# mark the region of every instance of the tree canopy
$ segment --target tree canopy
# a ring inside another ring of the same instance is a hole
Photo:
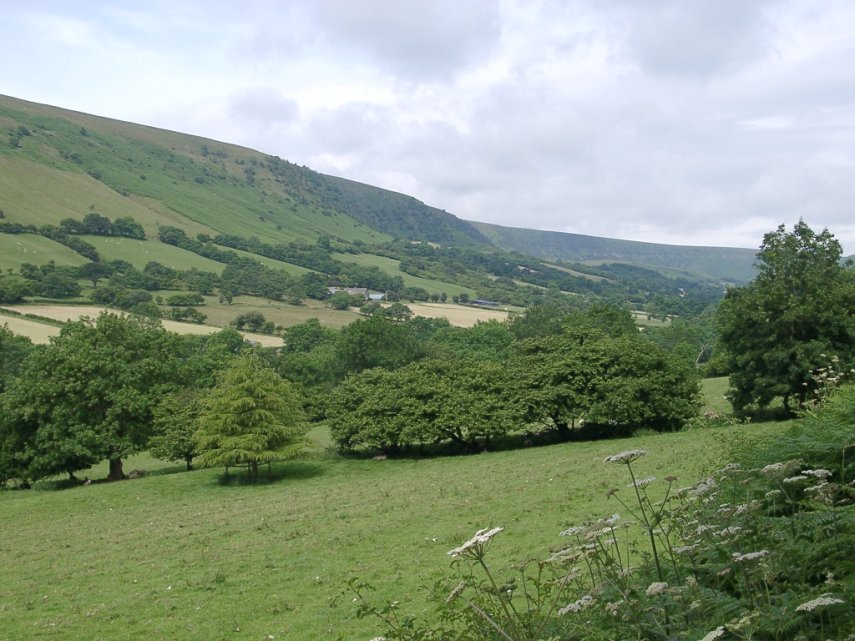
[[[250,477],[257,477],[259,463],[283,459],[294,455],[304,447],[305,422],[298,397],[290,384],[271,369],[264,367],[257,353],[250,352],[233,360],[220,375],[217,383],[207,396],[198,420],[199,428],[194,437],[199,454],[198,461],[202,466],[229,466],[247,464]]]
[[[817,374],[836,357],[841,366],[850,367],[855,355],[855,276],[841,264],[842,247],[827,229],[818,234],[801,220],[789,233],[783,225],[765,235],[759,254],[758,277],[747,286],[729,290],[720,305],[717,318],[721,344],[726,348],[731,378],[730,397],[735,410],[742,411],[752,405],[767,407],[775,397],[781,397],[788,412],[801,407],[817,388]]]

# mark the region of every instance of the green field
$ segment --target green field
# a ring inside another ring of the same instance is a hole
[[[290,639],[369,639],[379,633],[373,620],[358,620],[344,582],[356,576],[375,585],[377,601],[399,599],[407,612],[420,613],[432,582],[444,576],[450,562],[446,552],[470,537],[477,528],[498,525],[506,527],[490,553],[500,563],[548,555],[549,547],[560,543],[559,531],[584,519],[612,514],[617,506],[605,498],[606,489],[627,484],[622,471],[601,461],[607,455],[630,448],[645,448],[650,455],[638,464],[639,474],[678,475],[685,484],[723,462],[724,442],[748,428],[720,428],[613,441],[567,444],[526,450],[427,460],[352,460],[319,451],[303,460],[275,466],[277,480],[255,486],[220,485],[218,469],[182,473],[181,467],[157,463],[143,457],[126,462],[127,471],[140,466],[150,471],[143,479],[55,491],[0,491],[0,519],[4,524],[0,555],[4,576],[0,593],[1,639]],[[750,433],[769,432],[781,426],[753,425]],[[89,473],[94,478],[104,475],[102,468]]]
[[[325,326],[332,329],[339,329],[361,317],[358,313],[349,310],[345,311],[334,310],[324,302],[307,299],[304,305],[296,306],[252,296],[237,296],[231,305],[219,303],[217,297],[206,297],[208,304],[199,309],[208,316],[206,324],[226,328],[237,316],[253,311],[261,312],[268,321],[286,327],[302,323],[311,318],[316,318]]]
[[[375,266],[390,274],[401,276],[405,286],[422,288],[431,293],[438,293],[445,292],[450,296],[466,293],[471,296],[476,296],[475,290],[451,283],[411,275],[400,271],[400,261],[395,259],[377,255],[364,253],[357,254],[341,253],[334,253],[332,257],[346,263],[353,263],[364,266]]]
[[[10,270],[17,272],[23,263],[38,265],[46,264],[52,260],[59,265],[78,266],[90,262],[86,258],[66,247],[50,239],[32,234],[6,234],[0,233],[0,267],[3,271]]]
[[[194,269],[221,274],[226,265],[183,249],[162,243],[156,240],[139,240],[127,238],[95,236],[80,236],[85,241],[95,246],[103,260],[109,261],[120,259],[128,262],[141,271],[149,261],[155,261],[173,269],[184,270]]]

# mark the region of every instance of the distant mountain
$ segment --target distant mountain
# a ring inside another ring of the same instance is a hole
[[[671,273],[673,275],[701,277],[714,280],[739,283],[751,280],[755,274],[754,265],[757,251],[748,249],[668,245],[604,238],[568,233],[513,228],[477,222],[469,222],[498,248],[509,251],[518,251],[544,260],[574,262],[590,264],[613,263],[625,263]]]

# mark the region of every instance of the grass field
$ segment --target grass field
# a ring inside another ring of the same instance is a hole
[[[55,491],[0,491],[0,519],[4,525],[0,553],[4,579],[0,584],[0,639],[150,639],[187,640],[210,639],[367,640],[379,633],[372,620],[358,620],[344,582],[356,576],[375,585],[377,601],[399,599],[406,612],[421,613],[431,584],[445,575],[450,561],[446,552],[470,537],[476,529],[499,524],[507,529],[496,540],[491,554],[500,563],[546,557],[549,547],[560,543],[558,532],[572,524],[613,513],[617,505],[605,498],[607,489],[627,485],[623,470],[601,462],[605,456],[629,448],[644,448],[650,454],[636,465],[640,475],[678,475],[684,485],[723,462],[726,441],[741,432],[761,433],[780,429],[780,425],[760,424],[745,428],[725,428],[428,460],[352,460],[321,452],[274,468],[276,480],[254,486],[221,485],[219,469],[182,473],[181,467],[157,463],[143,457],[128,461],[125,468],[144,467],[150,473],[142,479]]]
[[[431,293],[440,293],[445,292],[450,296],[466,293],[473,298],[476,294],[475,290],[451,283],[411,275],[400,271],[399,266],[401,261],[387,257],[364,253],[357,254],[341,253],[334,253],[333,257],[345,263],[353,263],[364,266],[375,266],[388,273],[401,276],[405,286],[422,288]]]
[[[494,320],[503,321],[507,319],[509,313],[502,310],[464,306],[451,303],[407,303],[408,307],[413,311],[414,315],[430,318],[447,318],[452,325],[463,327],[470,327],[481,321]]]
[[[4,314],[0,313],[0,327],[7,325],[10,330],[18,335],[28,337],[35,344],[47,344],[52,336],[58,336],[60,332],[60,328],[56,326],[16,316]]]
[[[194,268],[198,270],[221,274],[226,265],[183,249],[162,243],[156,240],[140,240],[125,238],[94,236],[81,236],[83,240],[95,246],[103,260],[108,261],[120,259],[128,262],[141,271],[149,261],[155,261],[167,267],[179,270],[188,270]]]
[[[58,265],[80,266],[90,261],[78,253],[50,239],[32,234],[0,234],[0,270],[6,271],[10,269],[17,274],[23,262],[38,265],[46,264],[52,260]]]
[[[83,317],[95,318],[104,311],[108,311],[119,314],[123,312],[102,307],[87,305],[70,306],[66,305],[8,305],[3,308],[23,314],[30,314],[57,321],[67,321],[76,320]],[[168,320],[162,320],[163,327],[170,331],[182,334],[206,335],[219,331],[220,327],[179,322]],[[48,342],[40,340],[45,331],[40,323],[31,321],[27,324],[19,324],[21,331],[15,330],[10,323],[10,328],[17,333],[29,337],[35,342]],[[241,332],[246,339],[267,347],[276,347],[282,345],[282,339],[274,336],[249,332]],[[15,317],[0,316],[0,322],[6,319]],[[58,331],[54,334],[47,335],[58,335]]]

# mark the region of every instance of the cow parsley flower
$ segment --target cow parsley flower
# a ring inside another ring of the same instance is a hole
[[[845,603],[842,600],[832,596],[828,593],[822,595],[819,597],[801,604],[794,609],[797,611],[802,611],[809,612],[821,607],[827,607],[832,605]]]
[[[699,641],[713,641],[721,637],[726,631],[725,626],[720,626],[715,629],[711,631]]]
[[[619,463],[628,464],[647,454],[646,450],[636,449],[634,450],[630,450],[606,457],[603,462],[612,463]]]
[[[759,551],[746,553],[742,554],[736,553],[732,553],[732,556],[736,562],[748,562],[764,558],[769,554],[769,551],[764,549]]]
[[[645,592],[647,596],[655,596],[661,594],[666,591],[669,586],[667,582],[652,582],[647,588]]]
[[[490,529],[484,529],[478,530],[472,538],[460,546],[449,551],[448,554],[453,557],[457,557],[469,553],[479,556],[483,554],[483,547],[497,534],[503,531],[504,527],[494,527]]]

